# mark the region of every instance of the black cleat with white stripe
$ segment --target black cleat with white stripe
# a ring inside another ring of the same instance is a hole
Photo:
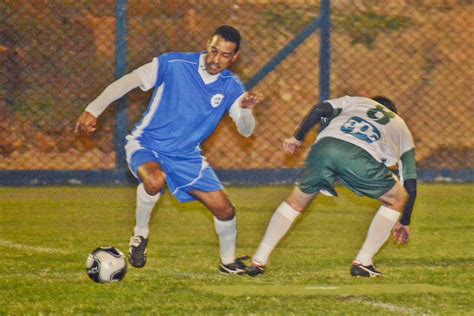
[[[145,266],[147,258],[146,249],[148,240],[141,236],[132,236],[130,240],[129,261],[132,266],[137,268],[141,268]]]
[[[225,264],[221,263],[220,262],[219,271],[224,274],[237,275],[241,275],[246,273],[247,266],[241,261],[248,259],[248,257],[243,257],[235,259],[235,261],[229,264]]]
[[[352,276],[359,277],[368,277],[366,278],[378,277],[382,276],[382,273],[376,270],[374,266],[375,265],[369,265],[365,266],[363,265],[358,261],[353,261],[350,273]]]

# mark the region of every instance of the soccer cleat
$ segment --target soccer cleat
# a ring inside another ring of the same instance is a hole
[[[147,257],[146,252],[147,242],[148,240],[141,236],[132,236],[130,240],[130,245],[129,256],[128,260],[133,267],[139,268],[143,267],[146,263]]]
[[[265,270],[265,266],[254,262],[251,262],[253,263],[249,266],[247,268],[246,274],[252,277],[255,277],[264,274]]]
[[[242,261],[247,259],[249,258],[245,256],[245,257],[238,258],[233,262],[229,264],[225,264],[221,263],[220,262],[219,271],[224,274],[239,275],[245,274],[246,272],[247,267]]]
[[[377,277],[382,276],[382,273],[376,270],[374,266],[372,265],[365,266],[363,265],[358,261],[353,261],[350,273],[351,273],[352,276],[361,277],[368,277],[366,278]]]

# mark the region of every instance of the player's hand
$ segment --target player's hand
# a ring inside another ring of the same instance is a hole
[[[264,99],[262,94],[255,92],[247,92],[242,99],[240,103],[240,107],[246,109],[252,109],[254,108]]]
[[[397,172],[398,170],[399,169],[397,164],[393,165],[386,167],[392,172]]]
[[[398,243],[398,244],[403,245],[408,243],[410,235],[410,230],[408,225],[404,225],[398,222],[397,222],[394,227],[392,231],[392,239]]]
[[[96,131],[97,129],[97,118],[92,115],[91,113],[84,111],[79,117],[76,123],[75,130],[75,134],[78,135],[88,135]]]
[[[292,137],[285,139],[283,143],[283,147],[285,151],[286,152],[292,154],[302,145],[302,142],[293,137]]]

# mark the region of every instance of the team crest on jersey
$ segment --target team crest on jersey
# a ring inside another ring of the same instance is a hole
[[[217,108],[221,103],[224,97],[224,95],[219,93],[219,94],[214,94],[210,100],[211,105],[213,108]]]

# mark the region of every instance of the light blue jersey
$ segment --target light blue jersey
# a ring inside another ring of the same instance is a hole
[[[140,166],[148,162],[155,162],[159,164],[166,175],[166,182],[172,194],[181,202],[193,201],[194,197],[187,192],[194,190],[208,192],[219,190],[223,188],[219,180],[204,156],[201,155],[200,144],[206,140],[214,131],[225,113],[231,111],[231,116],[240,99],[245,92],[243,85],[230,71],[226,70],[215,76],[209,75],[204,69],[204,55],[199,53],[169,53],[159,56],[153,65],[149,64],[136,70],[142,81],[142,89],[147,90],[153,86],[154,92],[148,108],[142,119],[127,138],[126,150],[129,167],[133,174],[140,180],[137,173]],[[157,71],[149,71],[156,66]]]
[[[142,119],[127,139],[135,139],[144,147],[150,148],[162,153],[181,154],[199,151],[199,145],[213,133],[223,116],[230,108],[236,99],[244,93],[244,88],[238,79],[229,70],[224,70],[214,82],[206,84],[199,72],[200,53],[170,53],[159,56],[158,61],[158,71],[156,79],[154,92],[148,108]]]

